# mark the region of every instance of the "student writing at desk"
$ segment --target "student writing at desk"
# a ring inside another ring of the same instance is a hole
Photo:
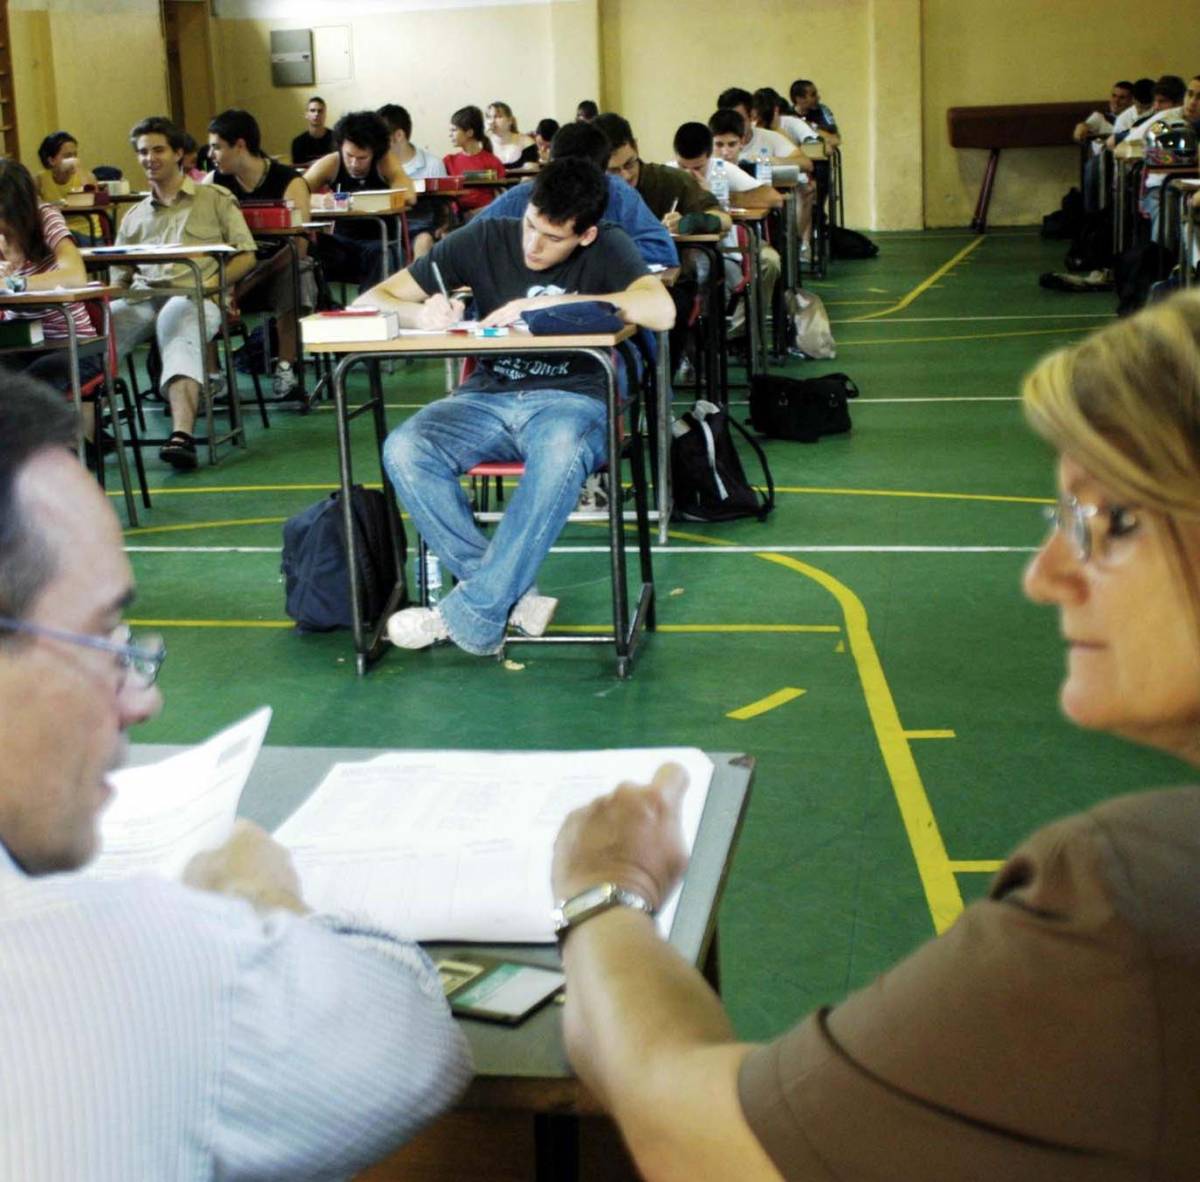
[[[558,600],[537,594],[534,583],[537,571],[577,501],[585,478],[607,461],[606,377],[594,361],[549,353],[481,356],[474,371],[454,395],[422,408],[389,436],[383,452],[385,469],[426,543],[459,582],[434,608],[410,608],[394,614],[387,629],[393,644],[417,650],[447,640],[478,656],[497,652],[510,622],[529,635],[544,633]],[[626,322],[661,331],[672,326],[674,312],[670,297],[620,228],[598,224],[607,201],[603,174],[589,160],[555,160],[539,174],[522,219],[478,220],[442,240],[431,253],[361,297],[359,303],[398,310],[403,326],[443,330],[462,316],[463,306],[440,289],[470,286],[479,318],[487,325],[508,326],[529,310],[596,298],[612,303]],[[459,477],[484,459],[522,461],[527,467],[492,538],[478,530]]]

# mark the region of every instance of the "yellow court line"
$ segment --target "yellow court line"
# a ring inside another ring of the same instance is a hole
[[[290,620],[255,620],[167,619],[131,618],[126,621],[130,627],[145,628],[214,628],[261,629],[289,629],[294,627],[294,622]]]
[[[736,720],[748,720],[770,711],[798,698],[807,692],[803,689],[792,687],[784,687],[776,692],[740,708],[727,712],[726,717]]]
[[[955,860],[950,863],[951,870],[955,873],[993,873],[1001,868],[1004,863],[1000,860]]]
[[[946,500],[960,500],[1002,503],[1012,503],[1036,505],[1053,504],[1053,498],[995,494],[977,494],[912,490],[898,490],[843,488],[812,486],[776,486],[775,493],[886,497]],[[690,535],[678,535],[692,540],[712,540]],[[676,536],[673,530],[671,536]]]
[[[685,634],[787,634],[841,633],[840,625],[764,624],[668,624],[658,623],[655,631]],[[612,625],[588,624],[574,625],[551,625],[549,631],[569,634],[598,632]]]
[[[125,538],[139,537],[151,534],[200,530],[216,528],[249,526],[284,523],[288,518],[281,516],[213,521],[183,524],[131,528],[125,531]]]
[[[1075,326],[1050,329],[1026,330],[1007,332],[904,338],[886,338],[848,341],[842,340],[838,342],[839,347],[880,345],[885,344],[907,344],[990,340],[1007,338],[1091,332],[1093,328],[1086,326]],[[857,318],[840,323],[857,323],[862,318]]]
[[[836,598],[843,612],[847,638],[857,667],[867,706],[913,853],[936,933],[946,931],[963,909],[962,896],[951,868],[950,861],[870,631],[865,607],[851,589],[822,570],[785,555],[761,552],[758,557],[795,571],[820,584]]]
[[[855,318],[851,322],[862,322],[882,318],[902,310],[907,307],[968,256],[986,240],[986,236],[980,235],[915,287],[897,303],[890,307]]]
[[[929,730],[906,730],[904,733],[906,738],[910,740],[943,739],[953,739],[957,737],[955,731],[948,729],[933,729]]]

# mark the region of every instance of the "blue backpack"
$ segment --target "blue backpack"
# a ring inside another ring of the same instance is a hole
[[[352,626],[348,568],[340,492],[336,492],[288,519],[284,526],[281,571],[285,577],[286,611],[301,631],[327,631]],[[398,522],[399,555],[394,544],[388,505],[383,493],[356,485],[352,487],[351,504],[359,560],[361,612],[368,624],[377,621],[398,581],[405,587],[398,607],[407,603],[407,589],[404,584],[407,547],[402,523]]]

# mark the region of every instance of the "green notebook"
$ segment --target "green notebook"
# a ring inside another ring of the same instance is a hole
[[[43,325],[40,319],[0,319],[0,348],[14,348],[29,347],[43,343],[44,339]]]

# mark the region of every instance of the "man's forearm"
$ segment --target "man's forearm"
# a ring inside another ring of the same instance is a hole
[[[675,307],[670,295],[660,281],[653,277],[648,277],[650,282],[639,282],[622,292],[593,298],[605,299],[613,303],[621,312],[624,319],[629,323],[655,331],[666,331],[673,327],[675,320]]]
[[[225,265],[225,279],[227,285],[232,285],[249,273],[257,263],[256,255],[252,252],[243,252],[236,255]]]

